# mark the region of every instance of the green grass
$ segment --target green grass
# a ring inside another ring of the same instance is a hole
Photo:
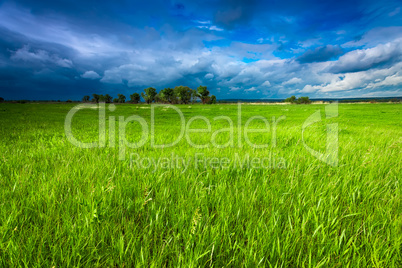
[[[401,188],[402,104],[339,104],[339,117],[325,120],[323,105],[242,105],[242,127],[251,116],[261,115],[269,119],[285,115],[286,119],[277,124],[276,148],[272,143],[272,133],[250,133],[250,140],[256,143],[268,142],[268,148],[256,149],[244,142],[238,143],[237,105],[178,105],[188,122],[191,117],[201,115],[211,120],[212,132],[229,126],[228,122],[212,120],[217,116],[229,116],[235,125],[233,146],[222,148],[212,146],[202,149],[194,148],[184,139],[172,148],[152,148],[149,141],[138,149],[127,148],[124,160],[119,160],[119,142],[116,136],[114,149],[108,141],[104,148],[83,149],[75,147],[67,140],[64,130],[65,116],[75,104],[0,104],[0,265],[34,267],[71,266],[75,267],[192,266],[341,267],[402,267],[402,193]],[[285,167],[258,168],[238,166],[233,160],[224,168],[191,164],[186,168],[139,168],[129,160],[132,153],[151,159],[169,158],[173,155],[191,162],[196,154],[202,154],[203,159],[246,157],[268,157],[285,160]],[[339,163],[337,167],[330,166],[316,159],[304,148],[301,133],[303,122],[319,108],[324,120],[305,130],[305,142],[313,149],[323,151],[325,147],[325,124],[339,123]],[[179,115],[170,109],[158,107],[156,113],[155,139],[157,143],[173,141],[180,131]],[[95,141],[98,136],[97,110],[85,109],[76,114],[72,125],[74,136],[85,142]],[[139,115],[149,123],[151,110],[147,105],[128,105],[117,105],[114,112],[106,111],[108,129],[111,115],[116,117],[116,135],[119,116]],[[127,123],[127,139],[133,142],[139,140],[141,130],[138,123]],[[200,144],[210,144],[212,133],[193,133],[190,138]],[[220,145],[229,141],[229,132],[215,136]],[[191,127],[206,127],[202,121],[195,121]],[[256,120],[251,126],[260,128],[265,125]]]

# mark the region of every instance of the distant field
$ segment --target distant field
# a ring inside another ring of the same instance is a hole
[[[402,154],[402,105],[389,103],[373,104],[338,104],[338,116],[325,118],[325,105],[242,105],[239,123],[239,107],[235,104],[203,105],[177,105],[189,129],[211,127],[210,132],[200,133],[185,131],[185,135],[174,147],[156,148],[151,143],[151,106],[124,104],[111,108],[106,104],[105,143],[101,148],[79,148],[70,143],[65,134],[65,117],[76,104],[4,104],[0,108],[0,266],[57,266],[122,267],[143,266],[208,266],[327,267],[402,267]],[[178,138],[182,129],[178,112],[163,105],[155,108],[154,137],[155,144],[171,143]],[[71,128],[76,140],[89,143],[99,140],[99,109],[84,109],[73,115]],[[320,153],[326,150],[327,124],[337,124],[338,148],[337,164],[333,166],[319,160],[308,151],[305,146]],[[132,148],[121,141],[139,142],[144,131],[137,121],[122,123],[131,115],[138,115],[146,123],[148,140],[138,148]],[[306,128],[302,140],[302,125],[316,110],[321,110],[321,120]],[[267,118],[269,132],[248,132],[248,144],[243,128],[264,129],[267,125],[260,119],[247,122],[253,115]],[[249,143],[257,145],[267,144],[266,148],[257,148]],[[123,138],[120,127],[124,125],[126,134]],[[194,143],[207,147],[197,149]],[[204,119],[193,118],[202,115]]]

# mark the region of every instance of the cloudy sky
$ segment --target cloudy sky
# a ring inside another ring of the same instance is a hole
[[[256,1],[252,0],[196,1],[161,0],[135,1],[129,0],[99,1],[81,1],[71,0],[51,1],[23,0],[19,1],[0,1],[0,96],[6,99],[81,99],[83,95],[95,93],[115,96],[119,93],[128,95],[150,86],[161,89],[178,85],[185,85],[195,88],[202,84],[220,99],[241,98],[283,98],[292,95],[319,98],[402,96],[402,4],[400,0],[363,0],[334,1],[312,0],[303,1],[293,0]]]

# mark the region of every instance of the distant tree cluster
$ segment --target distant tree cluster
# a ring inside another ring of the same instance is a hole
[[[5,101],[4,98],[0,97],[0,103],[4,102]]]
[[[288,102],[289,102],[293,104],[309,104],[311,103],[311,99],[310,101],[309,97],[305,96],[306,97],[299,97],[297,100],[295,96],[292,96],[288,98],[283,101]]]
[[[216,104],[217,100],[215,95],[211,95],[206,86],[199,86],[196,91],[186,86],[177,86],[174,88],[167,88],[163,89],[158,93],[155,88],[151,87],[146,88],[141,94],[137,93],[133,93],[130,97],[129,102],[135,104],[141,102],[141,96],[148,105],[153,102],[158,103],[181,104],[195,103],[197,100],[199,98],[203,104]],[[92,94],[92,100],[90,100],[90,96],[84,96],[81,102],[90,102],[97,103],[101,102],[110,103],[112,102],[117,103],[125,103],[126,97],[122,94],[118,94],[118,98],[113,98],[108,94],[104,95]]]
[[[137,93],[133,93],[135,94],[130,95],[130,102],[133,103],[139,103],[140,101],[140,95]]]

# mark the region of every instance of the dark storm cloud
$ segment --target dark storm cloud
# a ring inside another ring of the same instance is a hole
[[[374,1],[319,1],[315,0],[299,1],[253,1],[233,0],[193,2],[176,0],[168,1],[39,1],[4,1],[0,7],[0,96],[10,99],[24,98],[43,99],[78,99],[91,93],[110,94],[140,92],[145,86],[154,86],[159,89],[181,84],[196,87],[201,84],[209,86],[211,91],[220,98],[261,97],[284,97],[290,94],[309,94],[316,96],[337,92],[352,94],[355,88],[368,90],[372,94],[393,86],[397,86],[402,75],[400,51],[402,18],[399,1],[389,1],[378,3]]]
[[[402,58],[402,44],[401,40],[396,40],[398,41],[391,42],[384,45],[379,45],[373,48],[365,49],[361,49],[352,51],[340,57],[338,61],[334,62],[330,65],[329,72],[336,73],[344,73],[365,71],[374,68],[380,68],[378,67],[388,68],[396,63],[401,62]]]
[[[256,12],[257,5],[255,0],[225,0],[227,1],[222,1],[215,12],[214,16],[214,20],[217,24],[229,29],[233,29],[235,27],[239,25],[247,25],[251,19],[252,19]]]
[[[297,58],[297,59],[300,63],[304,63],[321,62],[330,60],[342,54],[343,53],[342,49],[338,46],[327,45],[322,47],[318,47],[313,50],[308,50],[302,55]]]

